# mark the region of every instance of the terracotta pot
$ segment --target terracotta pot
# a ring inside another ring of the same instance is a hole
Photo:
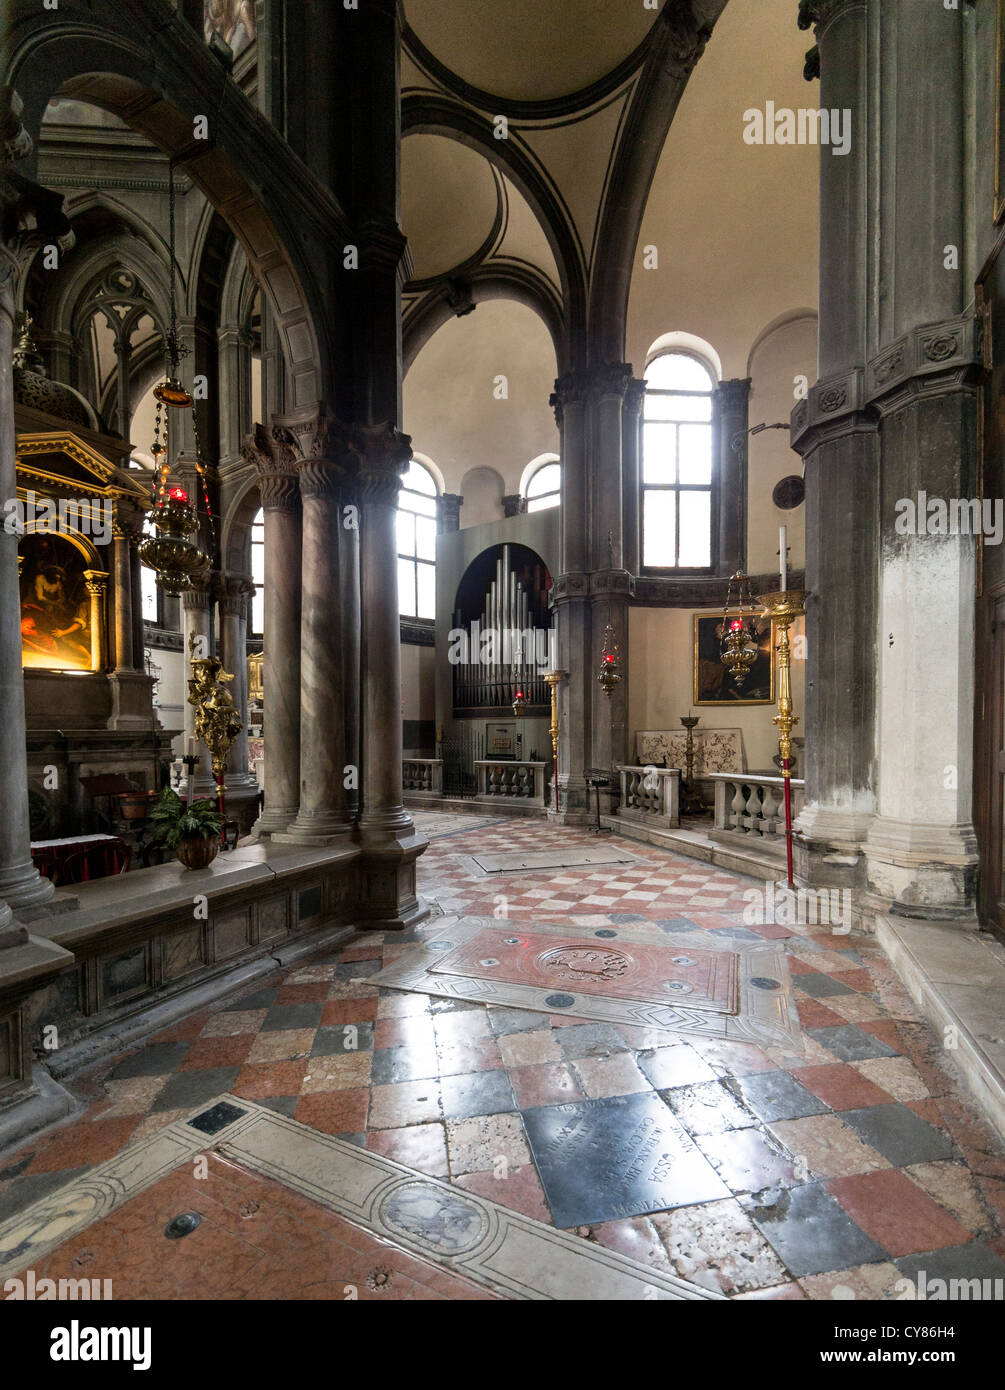
[[[220,849],[220,837],[214,834],[210,836],[182,838],[176,846],[176,856],[183,865],[190,869],[206,868],[216,857]]]
[[[138,820],[145,819],[148,815],[150,803],[150,794],[146,792],[123,793],[118,797],[121,815],[124,820]]]

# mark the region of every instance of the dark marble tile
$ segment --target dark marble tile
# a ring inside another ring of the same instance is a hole
[[[822,1184],[816,1182],[776,1190],[758,1198],[741,1199],[742,1205],[795,1278],[819,1274],[886,1259],[886,1253],[857,1226]]]
[[[299,1094],[257,1099],[255,1104],[290,1117],[294,1116],[296,1108],[301,1098]]]
[[[310,1055],[314,1057],[319,1056],[339,1055],[347,1053],[372,1050],[374,1045],[374,1022],[360,1022],[353,1024],[340,1024],[332,1026],[318,1027]],[[355,1035],[349,1030],[356,1029]]]
[[[839,979],[823,973],[802,973],[794,976],[793,982],[795,986],[813,998],[821,998],[853,993],[850,987],[841,983]]]
[[[729,1080],[728,1085],[760,1119],[766,1122],[803,1117],[826,1112],[827,1105],[787,1072],[780,1070],[771,1070]]]
[[[344,1133],[336,1136],[339,1140],[352,1144],[357,1147],[366,1149],[366,1133]]]
[[[171,1076],[157,1097],[152,1109],[152,1114],[170,1110],[193,1108],[204,1101],[208,1101],[231,1089],[241,1070],[241,1066],[233,1066],[181,1072]]]
[[[897,1168],[916,1163],[925,1163],[953,1157],[956,1153],[953,1143],[943,1131],[928,1123],[905,1105],[894,1103],[841,1112],[841,1120],[855,1129],[862,1139]]]
[[[240,1011],[262,1009],[269,1009],[274,1005],[281,986],[277,985],[270,987],[263,987],[251,994],[242,997],[230,1005],[231,1010]]]
[[[880,1057],[889,1057],[898,1055],[895,1050],[864,1030],[850,1024],[807,1030],[810,1036],[842,1061],[851,1062]],[[796,976],[795,981],[800,984],[805,977]]]
[[[710,936],[728,938],[737,940],[762,942],[763,938],[747,928],[739,926],[726,926],[710,929],[708,933]]]
[[[320,1027],[324,1007],[323,1002],[280,1005],[275,1005],[270,1008],[262,1025],[261,1031],[280,1031]]]
[[[660,919],[655,923],[661,930],[669,934],[702,931],[701,927],[691,919],[684,917],[669,919]]]
[[[0,1220],[5,1220],[23,1211],[34,1203],[87,1172],[88,1165],[77,1168],[57,1170],[34,1175],[20,1176],[11,1181],[0,1195]]]
[[[592,1023],[588,1024],[564,1026],[557,1030],[555,1036],[565,1057],[570,1060],[592,1057],[602,1057],[630,1050],[629,1046],[614,1026],[606,1023]]]
[[[170,1042],[164,1043],[152,1044],[119,1062],[110,1073],[111,1079],[118,1080],[149,1076],[167,1075],[175,1071],[188,1052],[191,1045],[187,1042]]]
[[[728,1189],[663,1101],[650,1092],[522,1111],[535,1162],[557,1227],[565,1228],[591,1224],[729,1197]]]
[[[517,1108],[512,1086],[507,1072],[501,1068],[487,1071],[443,1077],[440,1082],[444,1119],[451,1120],[470,1118],[481,1115],[497,1114],[513,1111]]]
[[[1005,1262],[982,1242],[974,1242],[958,1246],[944,1248],[931,1252],[898,1258],[894,1262],[904,1275],[919,1286],[921,1272],[924,1272],[928,1301],[945,1301],[949,1293],[948,1287],[945,1291],[932,1289],[931,1282],[937,1278],[945,1281],[978,1279],[1005,1280]],[[975,1297],[968,1287],[967,1297]]]
[[[208,1135],[215,1135],[228,1126],[248,1113],[246,1109],[225,1101],[221,1101],[208,1110],[192,1118],[187,1122],[190,1127]]]
[[[335,980],[362,979],[378,973],[381,967],[380,961],[371,959],[362,961],[350,962],[343,962],[336,965],[335,974]]]
[[[370,1081],[370,1085],[385,1085],[406,1081],[432,1078],[438,1075],[439,1066],[434,1043],[430,1042],[420,1046],[402,1044],[374,1051]]]
[[[643,915],[635,913],[611,913],[607,914],[611,922],[617,924],[626,924],[636,922],[643,922],[648,920]]]
[[[508,1008],[491,1008],[489,1012],[489,1021],[492,1031],[496,1036],[525,1031],[540,1030],[549,1026],[548,1015],[533,1011]]]

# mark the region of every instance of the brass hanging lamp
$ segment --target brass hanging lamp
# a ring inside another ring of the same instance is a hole
[[[174,161],[169,162],[169,253],[170,325],[164,337],[165,378],[152,389],[156,404],[154,439],[150,449],[155,463],[150,519],[157,532],[142,543],[138,551],[141,562],[156,573],[156,585],[175,596],[196,585],[210,571],[211,559],[192,538],[200,529],[200,499],[190,500],[187,488],[177,479],[172,479],[169,447],[171,410],[191,410],[195,453],[194,466],[200,483],[204,510],[211,540],[215,542],[215,528],[206,475],[200,449],[195,398],[180,382],[180,359],[189,352],[180,340],[175,289],[175,200]]]
[[[751,595],[749,576],[739,571],[730,578],[723,613],[723,620],[717,631],[720,641],[721,660],[738,689],[742,687],[759,653],[759,636],[757,622],[760,612]],[[736,598],[734,603],[733,586],[736,585]]]

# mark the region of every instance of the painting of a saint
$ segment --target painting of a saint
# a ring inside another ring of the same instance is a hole
[[[229,46],[236,57],[256,38],[256,29],[254,0],[204,0],[204,31],[206,42],[210,42],[214,32]]]
[[[25,668],[90,670],[92,662],[90,619],[90,601],[84,578],[85,559],[71,543],[47,535],[29,535],[21,543],[23,562],[20,580],[22,663]]]
[[[723,663],[721,653],[721,635],[722,617],[721,613],[714,615],[694,615],[694,701],[695,705],[748,704],[766,704],[774,702],[773,631],[770,623],[758,620],[758,654],[742,684],[738,685]]]

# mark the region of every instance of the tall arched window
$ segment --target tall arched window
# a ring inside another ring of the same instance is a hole
[[[399,611],[402,616],[435,619],[435,555],[437,524],[437,486],[432,474],[425,466],[413,459],[404,475],[398,498],[397,533]]]
[[[673,351],[657,356],[647,367],[643,429],[642,492],[643,565],[653,569],[707,569],[712,566],[713,476],[712,398],[716,383],[713,374],[703,362],[688,353]]]
[[[251,529],[251,574],[255,586],[252,598],[248,636],[261,637],[264,633],[264,601],[265,561],[264,512],[261,508],[254,518]]]
[[[560,506],[561,469],[559,461],[546,461],[535,469],[525,486],[525,496],[527,500],[527,512],[534,512]]]

